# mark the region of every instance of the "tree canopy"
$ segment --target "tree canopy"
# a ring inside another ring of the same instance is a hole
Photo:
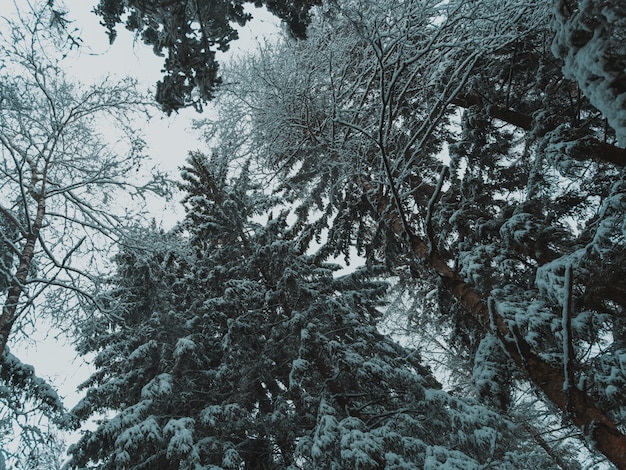
[[[191,152],[181,174],[185,219],[170,232],[134,224],[120,234],[114,272],[98,285],[75,334],[79,353],[93,357],[94,374],[80,387],[86,395],[70,414],[76,427],[99,415],[100,420],[70,448],[71,467],[130,468],[578,468],[591,465],[626,468],[626,322],[626,150],[626,86],[626,11],[619,0],[591,1],[338,0],[326,2],[260,2],[290,25],[291,33],[218,71],[214,50],[225,50],[237,34],[232,25],[248,21],[242,2],[101,0],[97,10],[112,39],[122,22],[167,59],[157,98],[166,112],[213,100],[217,116],[196,123],[207,137],[208,152]],[[4,209],[2,246],[12,247],[22,232],[20,219]],[[22,289],[11,255],[1,256],[0,287]],[[38,193],[40,173],[27,157],[21,181],[33,181],[23,197]],[[346,264],[358,257],[364,265],[340,276],[336,259]]]
[[[183,1],[159,0],[142,1],[114,0],[101,0],[94,11],[102,18],[102,24],[106,27],[111,43],[116,39],[116,26],[123,22],[128,30],[135,32],[144,43],[153,47],[154,53],[160,56],[167,54],[163,67],[164,77],[157,83],[156,100],[168,114],[183,107],[192,106],[201,111],[204,104],[213,99],[216,87],[220,84],[219,65],[215,57],[215,52],[228,50],[230,42],[239,38],[234,24],[242,26],[253,17],[244,11],[244,4],[253,2],[256,7],[265,6],[271,12],[282,19],[295,37],[302,38],[306,37],[306,28],[310,20],[310,10],[312,6],[321,4],[320,0],[247,0],[205,0]]]
[[[458,398],[446,393],[420,360],[419,352],[399,346],[376,329],[386,285],[370,278],[378,273],[374,267],[334,278],[335,266],[325,263],[322,256],[306,254],[302,231],[287,222],[287,212],[277,212],[264,224],[254,221],[254,215],[269,202],[250,179],[247,166],[235,177],[229,177],[223,158],[192,154],[183,172],[187,217],[173,233],[147,233],[145,246],[123,251],[117,258],[118,270],[106,298],[117,317],[97,316],[85,322],[79,347],[83,353],[95,353],[96,372],[84,385],[87,397],[72,411],[80,418],[113,409],[113,414],[71,448],[72,466],[79,469],[92,462],[102,468],[356,468],[412,468],[437,465],[465,468],[487,464],[492,468],[509,468],[513,465],[549,465],[550,457],[533,443],[525,431],[471,399]]]
[[[368,259],[385,263],[393,273],[410,273],[403,295],[414,296],[409,320],[421,328],[437,331],[457,361],[466,357],[464,386],[498,405],[508,414],[522,383],[529,381],[549,407],[556,407],[618,466],[625,466],[621,385],[623,294],[624,151],[616,141],[622,125],[604,115],[603,105],[587,97],[560,57],[552,53],[560,42],[559,24],[550,20],[553,8],[543,2],[445,2],[361,2],[340,4],[314,19],[305,41],[267,47],[228,70],[230,87],[220,96],[224,125],[217,124],[216,139],[232,139],[231,130],[238,121],[239,151],[261,162],[285,199],[294,203],[302,224],[314,234],[328,233],[324,249],[348,256],[354,246]],[[604,31],[595,39],[616,57],[621,51]],[[505,355],[489,367],[483,362],[494,350],[494,337]]]

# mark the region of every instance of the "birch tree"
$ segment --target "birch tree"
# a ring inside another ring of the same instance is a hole
[[[138,171],[143,157],[143,143],[131,126],[133,119],[145,119],[146,102],[132,80],[114,81],[106,77],[100,84],[85,87],[71,80],[64,72],[57,55],[70,52],[57,50],[59,38],[47,24],[55,18],[48,16],[49,10],[43,6],[41,11],[21,12],[18,22],[5,20],[1,39],[3,51],[0,92],[0,150],[2,157],[0,172],[0,209],[3,253],[0,267],[2,279],[3,307],[0,319],[0,351],[5,352],[7,343],[21,322],[32,321],[46,310],[44,298],[53,294],[59,303],[54,307],[65,311],[56,314],[60,323],[68,321],[72,311],[80,302],[70,300],[72,294],[83,300],[89,299],[83,287],[94,280],[98,252],[115,240],[120,227],[127,223],[132,213],[120,209],[149,190],[164,193],[166,188],[147,178],[145,184],[132,185],[129,177]],[[109,138],[119,140],[115,146],[107,143]]]
[[[69,35],[61,12],[46,4],[20,10],[14,19],[3,18],[0,36],[0,240],[0,294],[2,298],[2,312],[0,316],[0,421],[2,428],[2,454],[20,468],[29,468],[48,456],[42,453],[46,447],[56,444],[56,429],[71,426],[62,401],[52,386],[36,374],[32,366],[23,363],[9,349],[8,344],[22,340],[34,330],[52,325],[68,332],[85,304],[91,302],[98,276],[106,264],[100,254],[109,250],[117,240],[121,229],[141,214],[141,198],[149,192],[167,193],[167,185],[149,177],[137,177],[144,157],[143,143],[133,127],[133,121],[147,118],[148,101],[138,90],[133,80],[116,81],[106,78],[98,85],[84,86],[69,78],[64,69],[63,55],[76,53],[77,40]]]

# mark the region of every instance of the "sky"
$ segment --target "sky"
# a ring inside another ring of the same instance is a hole
[[[78,55],[67,60],[71,73],[78,79],[87,83],[95,81],[108,74],[120,77],[130,76],[138,79],[145,88],[153,89],[156,81],[160,79],[164,58],[153,55],[152,48],[135,39],[133,35],[120,24],[116,41],[110,46],[104,27],[99,24],[99,18],[91,11],[98,0],[65,0],[69,18],[76,19],[74,24],[83,43]],[[182,110],[168,117],[161,113],[155,113],[153,119],[141,125],[148,146],[148,153],[159,167],[175,178],[178,174],[178,169],[185,161],[188,151],[206,147],[198,134],[191,129],[192,120],[210,116],[212,111],[210,103],[202,115],[191,109]],[[278,21],[264,9],[255,8],[249,5],[247,9],[253,14],[254,20],[244,27],[238,27],[240,39],[232,44],[228,53],[216,52],[219,63],[226,63],[229,59],[252,49],[265,37],[276,33],[279,27]]]
[[[151,48],[136,40],[133,35],[122,27],[118,28],[118,36],[114,44],[110,45],[104,28],[99,23],[99,18],[91,12],[98,0],[55,0],[56,7],[64,5],[68,12],[68,19],[73,21],[69,28],[76,28],[76,34],[83,41],[80,49],[61,62],[67,73],[77,80],[86,84],[97,82],[108,75],[120,78],[130,76],[139,80],[141,87],[151,90],[160,78],[163,58],[154,56]],[[88,378],[92,371],[85,360],[77,356],[71,344],[57,332],[41,323],[29,343],[11,344],[11,350],[24,362],[35,366],[36,373],[52,382],[65,400],[66,406],[71,409],[81,397],[76,390],[77,385]],[[207,146],[202,140],[199,134],[191,129],[193,119],[205,118],[212,112],[208,105],[202,115],[192,110],[183,110],[168,117],[155,111],[152,119],[148,122],[136,122],[137,127],[144,133],[144,138],[148,145],[146,152],[154,164],[174,178],[178,177],[178,168],[184,164],[188,150],[206,150]],[[222,63],[253,48],[266,37],[278,33],[279,22],[265,10],[249,7],[254,18],[247,26],[239,28],[240,39],[232,44],[228,53],[218,53],[218,60]],[[169,203],[155,200],[149,209],[155,220],[167,228],[174,224],[181,214],[182,210],[176,198]],[[16,9],[27,6],[30,0],[0,0],[0,16],[11,16]]]
[[[122,78],[129,76],[138,79],[141,88],[152,89],[161,77],[163,58],[154,55],[151,48],[136,40],[132,34],[121,26],[116,41],[111,45],[105,30],[99,23],[99,18],[91,12],[98,0],[55,0],[56,7],[64,6],[68,13],[67,18],[74,22],[69,26],[82,41],[81,47],[63,60],[62,66],[71,77],[85,84],[97,83],[107,76]],[[29,342],[22,341],[10,344],[11,351],[24,363],[33,365],[37,374],[55,386],[68,409],[76,405],[83,395],[77,391],[77,386],[88,378],[94,371],[89,364],[89,359],[77,356],[71,341],[57,330],[40,320]],[[145,166],[155,165],[174,179],[178,177],[179,167],[183,165],[190,150],[207,150],[207,144],[203,141],[200,133],[192,128],[193,120],[211,117],[212,111],[210,103],[202,115],[189,108],[168,116],[155,110],[150,121],[136,123],[148,146],[145,153],[152,159]],[[230,50],[226,53],[217,52],[218,61],[223,64],[254,49],[258,44],[279,34],[280,28],[279,21],[265,10],[248,5],[247,9],[255,18],[244,27],[238,27],[240,38],[231,44]],[[150,216],[165,228],[171,227],[183,214],[179,196],[170,201],[153,200],[149,208]],[[0,0],[0,16],[10,16],[16,7],[27,5],[30,0]],[[68,445],[76,441],[79,434],[74,433],[67,436],[66,440]],[[353,262],[352,267],[345,267],[338,275],[353,269],[357,263]],[[353,261],[359,258],[353,253]]]

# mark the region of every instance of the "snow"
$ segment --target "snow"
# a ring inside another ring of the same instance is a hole
[[[142,399],[150,399],[161,398],[172,393],[173,387],[173,379],[171,375],[167,373],[163,373],[158,375],[142,388],[141,395]]]
[[[591,103],[600,110],[616,133],[619,145],[626,146],[626,64],[623,59],[626,55],[626,4],[621,0],[615,0],[599,2],[592,0],[584,0],[579,3],[577,11],[568,17],[561,13],[557,13],[556,34],[552,49],[554,54],[564,60],[563,72],[566,77],[576,80],[580,87]]]
[[[298,358],[293,361],[291,370],[289,376],[289,385],[291,389],[291,387],[299,385],[306,376],[311,366],[307,360],[300,358]]]
[[[180,338],[177,342],[173,354],[173,358],[177,359],[181,358],[185,354],[193,352],[195,350],[196,346],[195,342],[186,336],[185,338]]]
[[[226,469],[237,469],[241,468],[243,461],[241,457],[237,451],[232,448],[228,448],[224,453],[222,461],[222,467]]]
[[[531,214],[522,212],[513,215],[500,227],[500,235],[504,241],[518,246],[523,245],[528,242],[531,237],[539,232],[539,227],[533,216]]]
[[[375,457],[380,456],[382,449],[380,443],[375,440],[371,434],[367,432],[365,424],[360,420],[356,418],[347,418],[341,421],[341,459],[345,465],[355,469],[366,468],[375,468],[377,464]]]
[[[323,459],[333,447],[339,436],[338,421],[334,415],[335,411],[332,406],[323,399],[320,402],[318,410],[318,420],[312,445],[310,450],[310,454],[314,461],[318,459]]]
[[[501,346],[497,338],[492,334],[487,334],[481,341],[476,352],[472,374],[472,382],[479,396],[487,398],[498,397],[502,392],[499,378],[498,377],[501,372],[501,365],[493,361],[502,356],[501,351]]]
[[[572,339],[570,338],[571,326],[570,320],[571,316],[571,306],[570,291],[572,283],[572,268],[571,264],[566,266],[565,271],[563,298],[562,302],[563,304],[561,330],[563,342],[563,363],[564,377],[563,390],[567,392],[574,384],[570,384],[569,376],[570,368],[573,367],[570,363],[570,359],[573,355],[573,352],[569,350],[572,346]]]
[[[36,375],[35,368],[31,365],[21,362],[19,358],[12,354],[7,345],[2,360],[2,367],[5,373],[16,386],[24,388],[30,394],[30,398],[43,403],[56,413],[62,414],[64,407],[61,399],[54,388],[45,380]],[[2,387],[0,395],[10,388]],[[8,392],[9,396],[13,392]]]
[[[162,437],[160,428],[154,416],[150,416],[145,420],[124,430],[117,438],[115,442],[115,447],[124,451],[132,451],[137,448],[155,442],[160,442]]]
[[[496,449],[498,434],[493,428],[483,427],[478,429],[474,430],[473,434],[475,439],[479,446],[486,450],[487,455],[493,455]]]
[[[170,419],[163,429],[163,434],[170,437],[167,449],[167,454],[168,458],[172,458],[184,456],[191,453],[193,449],[193,432],[195,421],[191,418],[186,417],[180,418]]]
[[[229,403],[231,404],[217,405],[209,405],[201,412],[200,419],[203,424],[211,428],[223,426],[225,422],[231,423],[234,427],[243,420],[247,419],[248,413],[246,409],[235,403]]]
[[[424,470],[452,470],[456,469],[461,470],[471,470],[483,468],[478,462],[472,461],[464,454],[439,446],[429,446],[426,452],[426,456],[424,464]]]
[[[149,341],[138,346],[128,357],[128,361],[143,361],[146,356],[159,346],[155,340],[149,340]]]

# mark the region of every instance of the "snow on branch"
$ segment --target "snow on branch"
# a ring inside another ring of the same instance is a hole
[[[626,4],[621,0],[614,0],[599,2],[586,0],[579,2],[577,10],[563,8],[557,12],[555,25],[556,35],[552,48],[554,55],[564,60],[563,72],[566,77],[575,79],[592,104],[600,110],[616,133],[618,142],[622,145],[626,145],[626,62],[624,58],[624,38],[626,34]]]

